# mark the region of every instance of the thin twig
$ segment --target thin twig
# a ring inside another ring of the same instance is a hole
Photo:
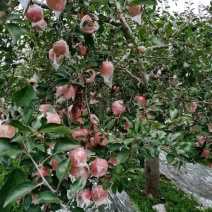
[[[166,38],[161,34],[160,33],[158,28],[156,28],[158,27],[154,25],[150,19],[150,17],[148,20],[151,25],[156,29],[158,33],[162,38],[167,40],[167,38]]]
[[[136,79],[139,83],[137,84],[139,85],[144,83],[143,80],[142,80],[134,75],[129,71],[125,69],[124,71],[129,74],[132,78]]]
[[[85,83],[85,99],[86,105],[88,112],[89,120],[91,115],[89,104],[88,102],[87,91],[87,83]]]
[[[56,192],[49,184],[44,177],[38,166],[38,164],[37,164],[29,153],[25,145],[23,143],[24,150],[25,148],[25,153],[30,159],[33,163],[35,167],[39,173],[45,185],[54,193],[56,193]]]

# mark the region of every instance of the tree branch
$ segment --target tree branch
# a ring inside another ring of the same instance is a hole
[[[23,143],[23,145],[25,152],[25,153],[30,159],[33,163],[35,167],[39,173],[45,185],[54,193],[56,193],[56,192],[49,184],[44,177],[39,168],[37,163],[36,163],[32,157],[29,153],[25,145]]]
[[[140,56],[140,58],[147,58],[160,59],[173,60],[179,60],[175,58],[162,57],[148,56]]]
[[[127,70],[123,70],[130,75],[130,76],[138,81],[138,85],[143,84],[144,84],[143,80],[139,78],[134,75],[129,71]]]
[[[132,33],[131,29],[126,21],[123,16],[120,15],[120,21],[122,25],[121,30],[123,32],[124,36],[126,39],[127,40],[131,40],[132,38]]]
[[[166,45],[160,46],[151,46],[146,48],[146,51],[151,50],[164,49],[168,48],[172,48],[172,45],[170,44]]]

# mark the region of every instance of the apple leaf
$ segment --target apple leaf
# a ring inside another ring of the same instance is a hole
[[[46,125],[40,129],[40,133],[50,133],[48,132],[58,133],[71,134],[71,132],[70,128],[62,125],[56,124],[48,124]]]
[[[10,210],[11,204],[9,204],[5,207],[3,209],[3,207],[5,200],[12,189],[13,188],[17,185],[27,180],[25,173],[20,169],[15,169],[7,175],[6,180],[2,185],[1,189],[0,190],[1,197],[0,200],[0,211],[9,212]]]
[[[7,197],[6,199],[3,207],[5,207],[9,204],[14,202],[24,196],[29,193],[34,189],[36,188],[36,185],[32,184],[34,183],[28,182],[23,182],[19,184],[13,189],[11,191]]]
[[[81,187],[83,182],[83,179],[81,175],[75,182],[70,185],[70,194],[72,197],[75,196],[78,191]]]
[[[8,156],[12,158],[14,158],[19,154],[22,152],[22,151],[19,145],[14,143],[10,143],[9,140],[10,139],[0,139],[0,157],[4,156]]]
[[[19,121],[17,120],[12,120],[10,124],[15,127],[18,128],[19,131],[21,132],[25,132],[26,133],[31,132],[31,128],[24,125]]]
[[[128,5],[128,6],[141,5],[157,5],[157,1],[155,0],[135,0],[131,1]]]
[[[53,153],[54,154],[61,153],[59,152],[69,151],[73,149],[75,149],[75,148],[80,146],[80,144],[71,140],[67,139],[61,138],[59,142],[58,140],[54,148]]]
[[[18,106],[22,107],[24,106],[28,106],[31,102],[34,97],[35,93],[33,87],[30,85],[28,85],[26,86],[20,90],[14,93],[13,97],[12,98],[13,102]]]
[[[71,159],[69,158],[59,163],[58,167],[56,171],[56,175],[60,182],[61,181],[67,176],[67,175],[71,166]]]
[[[12,43],[15,44],[16,44],[19,39],[20,39],[21,35],[21,30],[20,26],[14,23],[8,23],[6,26],[6,27],[10,34],[12,38]]]
[[[39,193],[34,202],[34,204],[45,203],[58,203],[56,204],[60,203],[60,201],[59,197],[55,194],[49,191],[46,191]]]
[[[117,156],[118,163],[122,163],[128,160],[130,153],[130,151],[126,149],[123,149]]]

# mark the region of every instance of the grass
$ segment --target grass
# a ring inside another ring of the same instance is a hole
[[[137,207],[140,212],[156,212],[154,211],[156,210],[152,209],[152,206],[160,203],[160,199],[163,198],[166,200],[165,209],[166,207],[167,212],[212,212],[212,208],[207,209],[205,210],[201,210],[197,208],[199,205],[196,200],[192,195],[187,195],[182,191],[176,188],[173,183],[162,177],[161,176],[160,185],[160,194],[158,198],[154,198],[152,199],[144,195],[143,194],[141,190],[144,189],[145,185],[145,180],[143,176],[141,174],[137,180],[133,180],[133,183],[129,184],[126,190],[128,194],[130,197],[132,204],[133,204]]]

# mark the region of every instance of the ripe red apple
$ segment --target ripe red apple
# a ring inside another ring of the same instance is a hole
[[[36,194],[32,193],[31,194],[32,202],[33,204],[36,198]]]
[[[203,149],[202,153],[201,154],[202,157],[209,157],[210,155],[210,150],[208,149]]]
[[[43,19],[40,20],[40,21],[36,23],[34,27],[37,31],[42,32],[47,26],[47,24],[45,20]]]
[[[100,177],[106,174],[108,169],[108,163],[105,159],[97,158],[97,159],[93,161],[90,165],[90,170],[92,175],[96,177]]]
[[[39,106],[39,111],[43,113],[44,113],[48,112],[52,105],[50,104],[43,104]]]
[[[47,123],[52,123],[61,124],[61,119],[57,113],[54,113],[46,112],[46,115]]]
[[[146,108],[146,100],[144,96],[137,96],[133,99],[136,101],[142,104],[144,108],[145,106]]]
[[[110,163],[114,165],[114,166],[118,164],[118,162],[117,158],[110,158],[108,161],[108,163]]]
[[[66,4],[66,0],[46,0],[46,2],[49,8],[50,8],[57,12],[62,12],[65,8]]]
[[[124,127],[125,130],[128,130],[130,127],[129,123],[127,122],[125,122]]]
[[[192,113],[196,111],[197,107],[197,103],[196,102],[193,102],[186,104],[185,107],[188,112],[192,112]]]
[[[12,125],[1,125],[0,123],[0,137],[7,138],[11,138],[15,136],[16,130]]]
[[[56,161],[58,160],[52,159],[51,164],[52,162],[52,169],[55,170],[58,168],[58,164],[60,164]]]
[[[42,9],[41,7],[35,4],[31,6],[30,5],[26,12],[26,18],[32,22],[38,22],[43,18],[43,14]]]
[[[133,17],[134,17],[143,13],[143,9],[141,5],[136,5],[129,7],[130,6],[126,6],[126,8],[128,11],[130,16]]]
[[[77,179],[77,177],[78,179],[81,175],[83,179],[85,181],[88,179],[89,175],[88,170],[84,167],[83,166],[79,167],[75,167],[72,165],[69,171],[69,173]]]
[[[81,190],[77,195],[77,201],[82,204],[89,205],[91,204],[91,190],[87,189],[83,189],[85,190]]]
[[[72,132],[72,135],[73,139],[77,140],[79,142],[83,141],[81,142],[87,142],[89,137],[90,131],[91,130],[85,129],[81,129],[83,128],[75,130]]]
[[[105,135],[101,135],[100,132],[96,131],[94,135],[94,139],[96,144],[103,146],[106,146],[107,144],[107,137]]]
[[[72,164],[73,166],[77,167],[86,166],[86,162],[88,157],[87,158],[87,154],[85,150],[86,149],[84,149],[81,147],[76,147],[74,150],[69,153],[69,157],[71,158]]]
[[[86,146],[87,148],[91,148],[97,146],[98,145],[95,141],[94,137],[91,137],[89,140],[89,141]]]
[[[198,146],[202,147],[206,140],[204,136],[202,136],[198,135],[197,138],[197,146]]]
[[[114,67],[112,63],[113,62],[107,61],[106,61],[102,63],[100,70],[100,74],[103,76],[108,76],[112,75],[114,71]]]
[[[44,177],[49,176],[50,176],[50,172],[48,168],[44,167],[42,167],[39,169],[41,173]],[[36,183],[41,177],[41,176],[39,172],[37,170],[37,172],[32,174],[32,177],[36,176],[35,181]]]
[[[126,108],[123,104],[123,101],[122,100],[119,100],[115,101],[112,105],[112,111],[115,116],[120,116],[125,112]]]
[[[118,93],[120,90],[121,89],[117,86],[114,86],[113,89],[115,93]]]
[[[92,188],[91,193],[91,197],[94,202],[95,202],[96,206],[99,206],[103,204],[107,204],[109,203],[108,198],[108,191],[103,189],[103,186],[101,185],[94,185]]]
[[[90,122],[93,124],[94,128],[98,127],[99,123],[99,119],[95,114],[91,114],[90,117]]]
[[[86,83],[90,83],[94,82],[96,76],[96,72],[92,69],[90,69],[86,71],[90,74],[90,77],[85,79]]]
[[[99,29],[99,25],[98,22],[92,20],[92,19],[89,15],[85,15],[82,19],[80,25],[81,30],[86,34],[90,34],[94,33]]]
[[[146,48],[143,46],[141,46],[137,48],[137,52],[140,53],[142,53],[146,51]]]
[[[87,50],[86,47],[79,43],[77,43],[76,46],[79,47],[80,54],[83,56],[85,56],[87,54]]]
[[[68,46],[66,42],[67,41],[61,40],[58,41],[53,44],[53,49],[54,53],[58,56],[65,56],[67,54],[68,50]]]

